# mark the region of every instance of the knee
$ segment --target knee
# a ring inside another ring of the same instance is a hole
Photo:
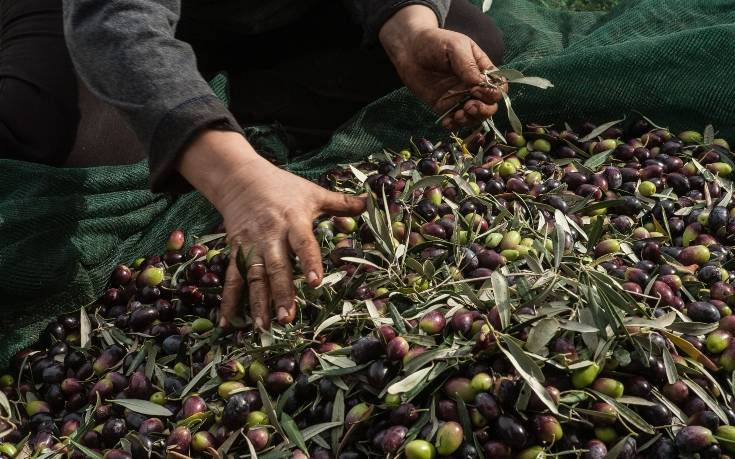
[[[467,0],[453,0],[446,19],[445,28],[465,34],[474,40],[478,45],[488,56],[496,66],[500,66],[503,62],[503,57],[505,49],[502,32],[491,18]]]

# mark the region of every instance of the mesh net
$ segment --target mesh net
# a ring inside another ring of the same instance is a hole
[[[735,81],[730,56],[735,55],[735,10],[731,0],[627,0],[610,13],[572,12],[543,7],[526,0],[494,0],[490,13],[505,33],[507,66],[552,80],[556,87],[547,91],[514,88],[511,93],[517,113],[527,121],[608,121],[636,110],[675,130],[714,124],[723,136],[735,135]],[[218,220],[215,210],[196,192],[174,198],[148,193],[146,183],[148,171],[145,163],[128,166],[60,169],[2,159],[0,165],[0,327],[0,369],[16,350],[36,340],[50,318],[90,302],[100,293],[115,263],[128,263],[137,256],[161,252],[168,232],[180,226],[191,236],[205,233]],[[286,164],[294,172],[313,179],[335,164],[355,161],[384,147],[402,148],[411,136],[435,137],[441,134],[433,124],[434,115],[402,89],[366,106],[319,151]],[[283,158],[288,155],[271,128],[252,128],[249,138],[262,150]],[[226,82],[217,79],[212,86],[221,90]]]

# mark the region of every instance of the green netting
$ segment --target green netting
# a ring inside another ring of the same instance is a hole
[[[506,35],[506,64],[527,73],[552,80],[556,88],[545,91],[528,88],[514,89],[512,95],[517,112],[526,120],[541,121],[581,120],[605,121],[637,110],[676,130],[714,124],[724,136],[735,134],[735,82],[731,57],[735,54],[735,2],[728,0],[628,0],[610,13],[572,12],[544,8],[526,0],[495,0],[490,12]],[[0,163],[0,368],[14,351],[36,340],[48,319],[92,300],[103,288],[109,272],[118,262],[129,262],[140,254],[159,252],[169,230],[181,226],[191,235],[204,233],[218,219],[214,210],[195,192],[175,199],[146,192],[147,167],[143,163],[130,166],[61,169],[5,160]],[[335,164],[353,161],[384,147],[402,148],[410,136],[439,136],[431,113],[402,89],[366,107],[320,151],[287,164],[292,171],[313,178]],[[251,130],[251,138],[260,149],[283,159],[288,157],[283,145],[268,129]]]

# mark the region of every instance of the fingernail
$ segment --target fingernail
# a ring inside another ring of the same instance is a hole
[[[311,271],[307,273],[306,278],[307,283],[311,286],[315,286],[318,285],[318,278],[317,274],[313,271]]]
[[[255,323],[256,328],[260,329],[264,328],[263,325],[263,321],[260,317],[256,317],[254,321]]]
[[[280,307],[277,312],[278,321],[282,323],[284,323],[288,317],[289,315],[287,309],[284,307]]]

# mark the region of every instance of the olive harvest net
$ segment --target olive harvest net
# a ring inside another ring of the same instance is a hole
[[[700,129],[711,122],[723,137],[735,135],[735,0],[626,0],[610,12],[573,12],[543,7],[526,0],[494,0],[489,12],[506,35],[506,66],[553,81],[555,87],[544,91],[529,87],[511,88],[513,106],[524,121],[609,121],[638,111],[675,131],[687,128]],[[35,341],[51,318],[92,301],[102,291],[114,266],[148,253],[159,253],[169,231],[181,227],[189,236],[205,234],[216,222],[219,216],[201,196],[194,192],[175,198],[148,192],[146,162],[125,166],[62,169],[0,159],[0,369],[15,351]],[[290,161],[283,145],[266,129],[251,128],[249,137],[256,147],[283,159],[288,170],[313,179],[335,164],[353,162],[382,148],[403,148],[411,136],[440,136],[432,114],[405,90],[399,90],[365,107],[320,150]],[[504,116],[496,116],[499,125]]]

